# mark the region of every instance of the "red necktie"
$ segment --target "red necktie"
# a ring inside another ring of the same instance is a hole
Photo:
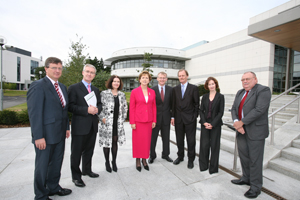
[[[91,89],[89,83],[88,86],[88,92],[91,93]]]
[[[163,87],[161,87],[161,93],[160,93],[162,101],[164,101],[164,96]]]
[[[58,83],[56,83],[58,82],[54,83],[55,89],[58,95],[61,102],[63,109],[65,107],[63,99],[61,93],[59,92]]]
[[[246,99],[249,92],[250,91],[246,91],[246,93],[240,103],[239,108],[238,114],[239,118],[240,121],[242,118],[242,113],[243,105]]]

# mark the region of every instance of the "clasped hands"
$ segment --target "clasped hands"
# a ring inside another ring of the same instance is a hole
[[[134,129],[136,129],[136,124],[131,124],[131,128]],[[154,121],[152,124],[152,129],[155,128],[156,124]]]
[[[245,131],[243,127],[244,123],[241,121],[236,121],[236,123],[235,121],[233,125],[234,127],[239,133],[244,134],[245,134]]]
[[[204,125],[206,129],[212,129],[214,127],[209,123],[206,122],[202,125]]]
[[[93,115],[98,114],[98,108],[94,106],[90,105],[88,108],[88,113]]]

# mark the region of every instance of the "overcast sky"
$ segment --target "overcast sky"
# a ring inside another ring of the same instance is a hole
[[[244,29],[248,27],[250,18],[289,1],[286,0],[146,0],[84,0],[53,0],[49,1],[39,0],[0,0],[0,36],[4,36],[7,40],[7,44],[33,52],[32,56],[38,58],[42,56],[44,60],[50,56],[56,56],[67,62],[70,49],[71,41],[77,41],[83,36],[82,43],[88,46],[86,52],[92,57],[107,59],[116,51],[125,48],[151,46],[181,49],[203,40],[212,41]]]

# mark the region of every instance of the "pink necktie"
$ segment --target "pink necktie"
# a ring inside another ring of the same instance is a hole
[[[91,93],[91,89],[89,83],[88,86],[88,92]]]
[[[65,107],[63,99],[61,93],[59,92],[58,83],[56,83],[58,82],[54,83],[55,89],[58,95],[61,102],[63,109]]]

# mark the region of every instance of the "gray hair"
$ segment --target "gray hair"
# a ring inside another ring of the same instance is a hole
[[[251,73],[255,78],[256,76],[256,74],[255,73],[251,71],[248,71],[243,74]]]
[[[83,70],[84,72],[86,67],[90,67],[95,69],[95,74],[97,71],[94,65],[90,64],[85,64],[84,68],[83,66]]]

